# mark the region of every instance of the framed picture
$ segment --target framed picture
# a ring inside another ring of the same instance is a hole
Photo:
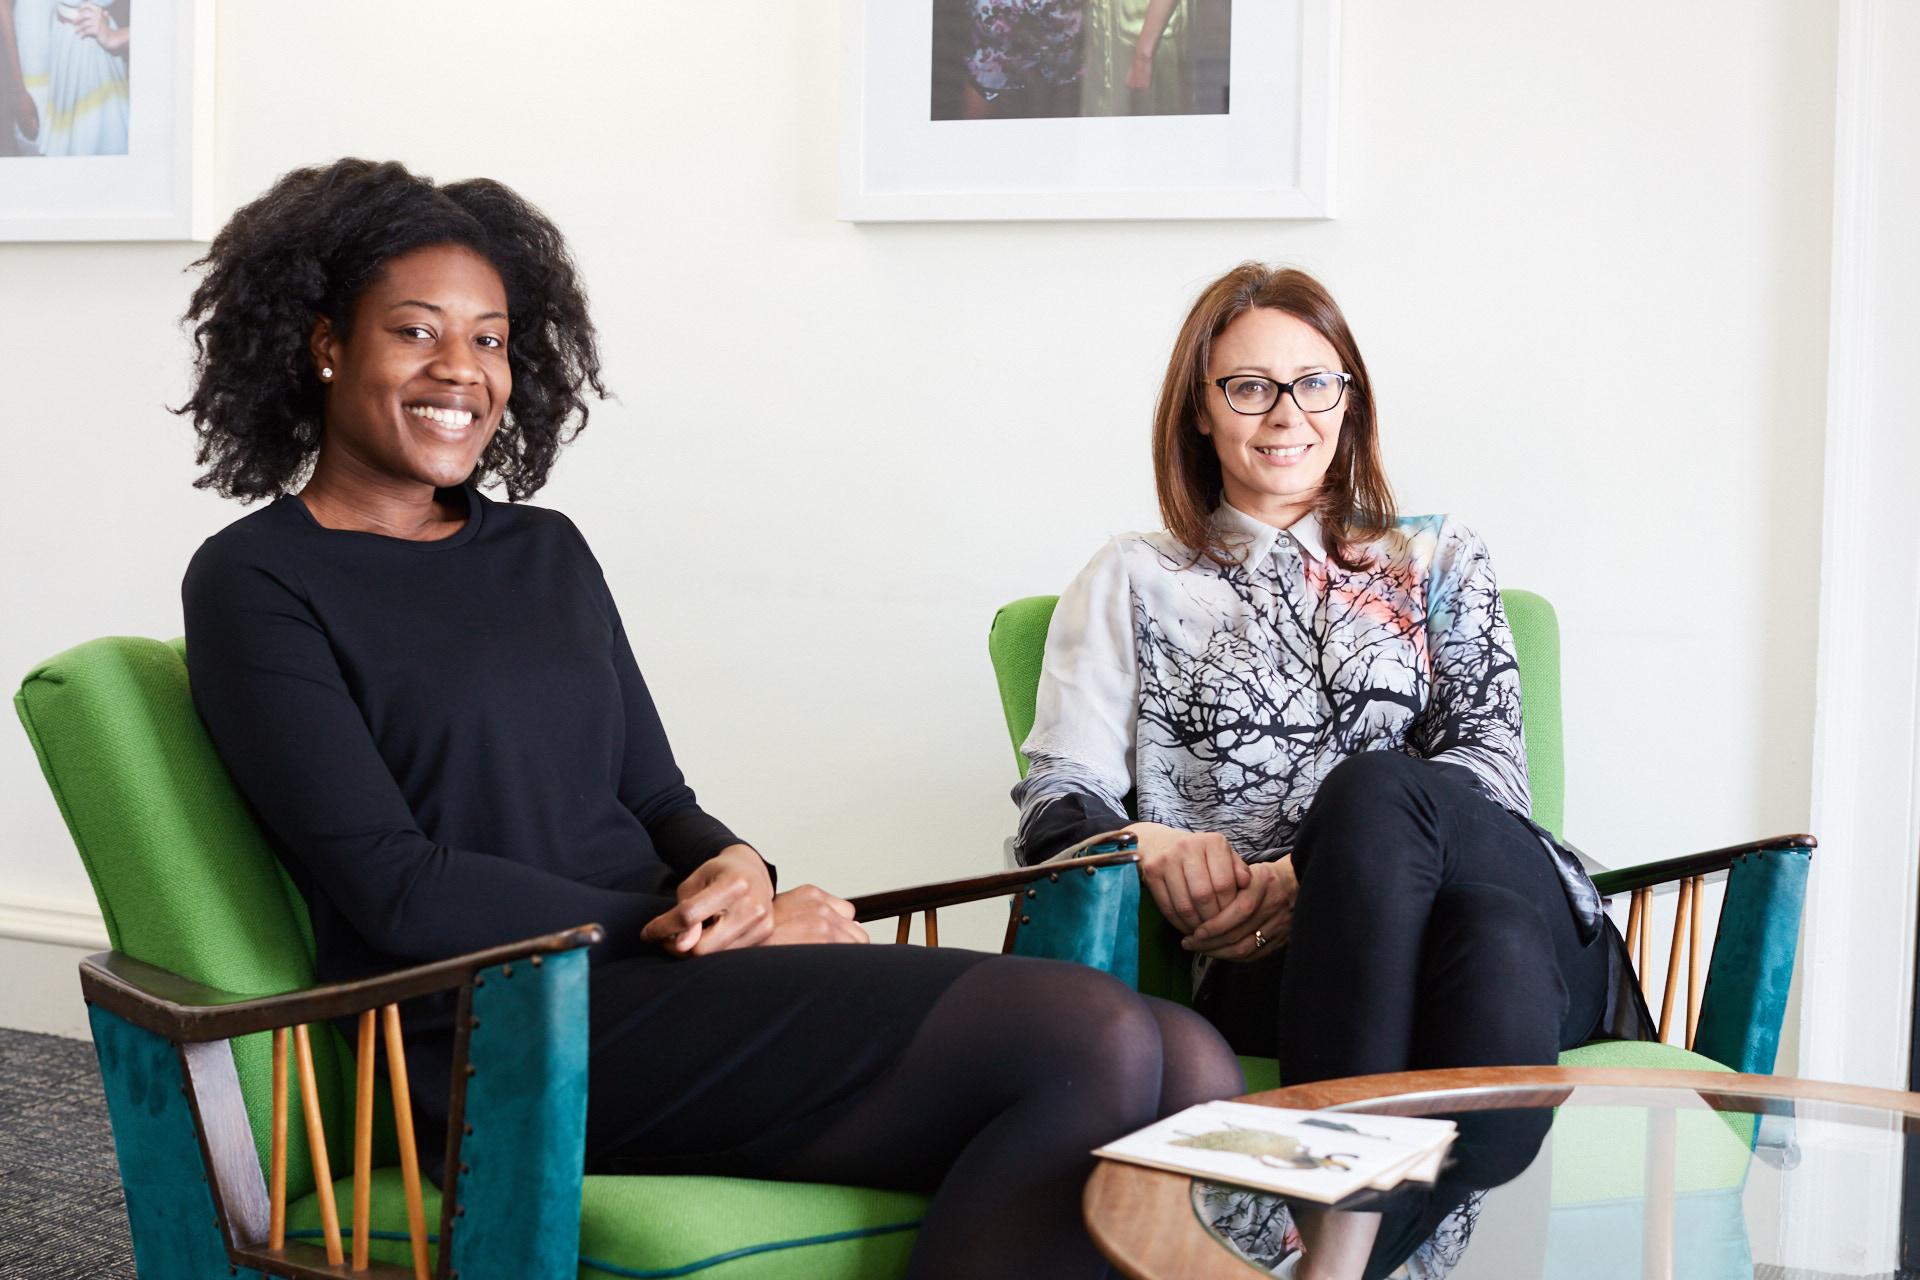
[[[213,0],[0,0],[0,240],[186,240],[206,238],[212,107]]]
[[[844,0],[840,218],[852,221],[1105,219],[1315,218],[1332,217],[1339,0]]]

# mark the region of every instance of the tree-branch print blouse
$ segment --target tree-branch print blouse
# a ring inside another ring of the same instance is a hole
[[[1328,556],[1312,515],[1281,531],[1223,504],[1213,518],[1241,562],[1219,567],[1163,533],[1125,534],[1108,541],[1060,598],[1047,639],[1033,728],[1022,748],[1032,768],[1012,794],[1021,811],[1015,853],[1024,864],[1039,861],[1091,835],[1125,825],[1130,793],[1139,819],[1186,830],[1220,832],[1245,861],[1270,860],[1286,854],[1322,780],[1339,761],[1364,750],[1397,750],[1439,763],[1532,826],[1558,870],[1585,941],[1600,929],[1601,901],[1577,854],[1531,822],[1518,666],[1486,546],[1469,528],[1445,516],[1403,517],[1395,530],[1363,546],[1361,570],[1345,570]]]

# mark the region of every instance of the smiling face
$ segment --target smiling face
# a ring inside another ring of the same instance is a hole
[[[357,299],[346,337],[323,317],[315,327],[310,351],[317,369],[330,369],[322,444],[313,479],[328,491],[346,487],[398,495],[461,485],[471,474],[500,423],[511,392],[506,293],[498,272],[484,257],[462,246],[437,244],[395,257]]]
[[[1220,463],[1224,499],[1238,510],[1282,529],[1310,511],[1339,444],[1341,426],[1349,401],[1346,396],[1330,411],[1304,413],[1291,396],[1283,393],[1265,415],[1235,413],[1214,380],[1234,375],[1253,375],[1286,383],[1317,371],[1346,372],[1332,344],[1311,325],[1287,312],[1258,306],[1237,316],[1213,340],[1199,430],[1210,438]]]

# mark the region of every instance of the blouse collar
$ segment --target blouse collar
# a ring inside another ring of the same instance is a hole
[[[1318,563],[1325,560],[1326,554],[1322,529],[1316,514],[1310,511],[1284,530],[1278,529],[1239,510],[1223,500],[1213,513],[1214,527],[1227,536],[1229,546],[1245,549],[1244,564],[1263,559],[1271,553],[1282,538],[1287,538],[1307,557]]]

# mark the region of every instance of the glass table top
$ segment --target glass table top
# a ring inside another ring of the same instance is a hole
[[[1193,1213],[1214,1239],[1261,1269],[1291,1277],[1317,1230],[1364,1212],[1382,1215],[1364,1275],[1405,1275],[1417,1280],[1537,1277],[1572,1280],[1642,1276],[1789,1280],[1898,1274],[1903,1162],[1920,1156],[1920,1116],[1881,1105],[1741,1091],[1731,1081],[1727,1092],[1605,1085],[1447,1090],[1354,1102],[1330,1108],[1344,1112],[1448,1117],[1460,1126],[1447,1168],[1432,1187],[1407,1184],[1390,1193],[1365,1193],[1329,1210],[1290,1207],[1273,1196],[1195,1181],[1189,1193]]]

